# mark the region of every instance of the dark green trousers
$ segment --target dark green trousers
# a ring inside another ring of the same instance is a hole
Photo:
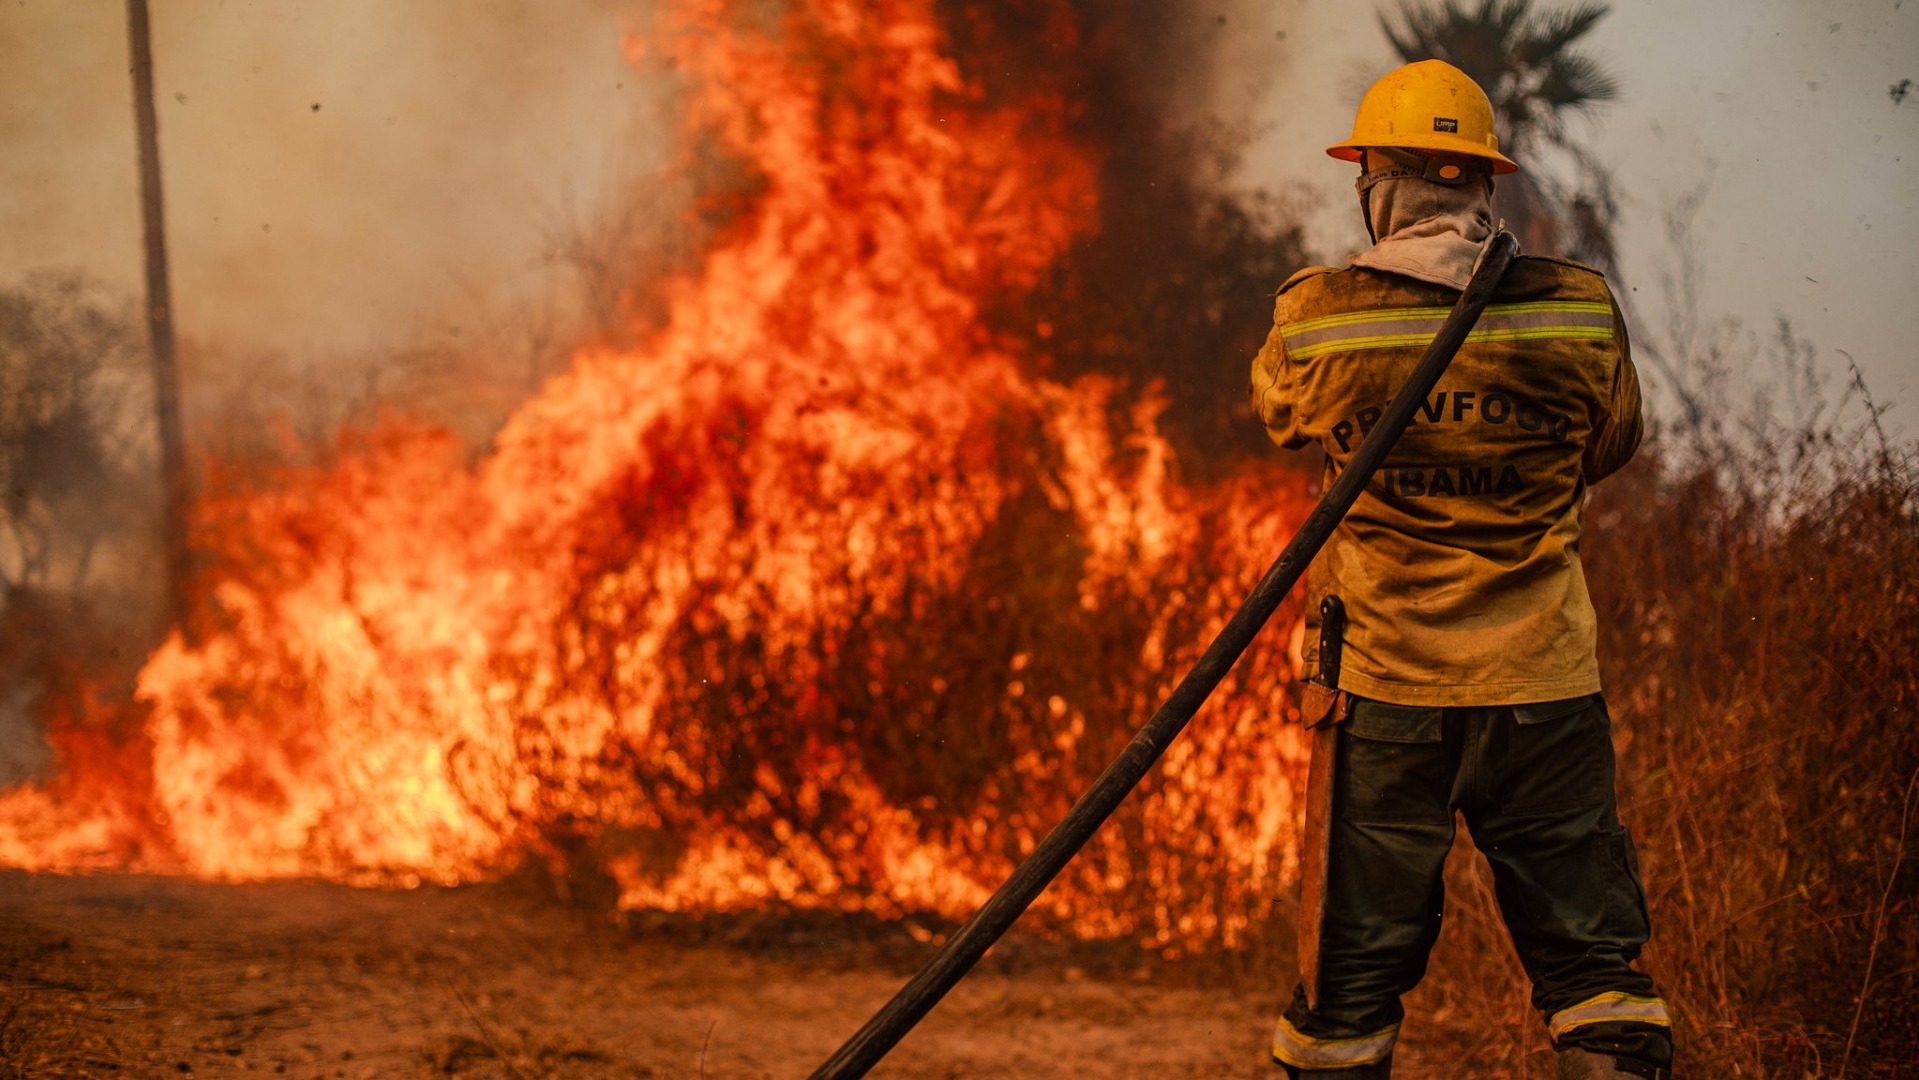
[[[1578,1046],[1662,1066],[1671,1064],[1670,1020],[1648,977],[1630,966],[1649,937],[1648,915],[1631,840],[1617,818],[1609,715],[1599,694],[1567,701],[1515,706],[1434,708],[1359,701],[1339,734],[1319,1010],[1308,1010],[1301,988],[1283,1016],[1274,1050],[1337,1055],[1348,1044],[1375,1057],[1404,1014],[1399,998],[1419,983],[1441,926],[1444,866],[1459,815],[1493,871],[1498,906],[1532,986],[1532,1004],[1545,1015],[1556,1047]]]

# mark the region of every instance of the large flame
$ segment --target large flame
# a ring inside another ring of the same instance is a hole
[[[707,911],[762,905],[962,916],[1005,875],[1166,693],[1307,509],[1297,484],[1270,474],[1199,492],[1178,485],[1151,406],[1098,381],[1063,386],[1027,375],[1036,359],[983,330],[982,305],[1029,287],[1096,218],[1097,151],[1067,134],[1068,101],[1046,93],[999,105],[947,54],[927,0],[801,0],[771,25],[728,0],[679,0],[634,53],[665,56],[690,80],[693,128],[749,167],[748,197],[693,276],[669,285],[667,322],[641,349],[587,352],[514,416],[476,467],[450,436],[396,421],[343,442],[337,465],[283,475],[277,486],[208,499],[200,534],[221,560],[210,594],[215,628],[194,645],[172,639],[141,673],[145,740],[113,749],[61,725],[62,778],[0,795],[0,862],[35,869],[129,867],[236,880],[309,875],[375,885],[473,881],[577,841],[619,879],[625,905]],[[1131,934],[1168,949],[1236,940],[1285,873],[1299,743],[1283,720],[1293,669],[1283,640],[1269,632],[1142,791],[1042,902],[1076,934]],[[1063,5],[1049,31],[1072,45]]]

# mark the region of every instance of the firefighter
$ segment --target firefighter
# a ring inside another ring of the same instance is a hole
[[[1337,674],[1307,721],[1328,724],[1312,765],[1331,776],[1326,814],[1308,816],[1328,852],[1316,910],[1301,913],[1313,962],[1278,1023],[1272,1053],[1291,1077],[1387,1078],[1406,994],[1420,981],[1442,920],[1442,868],[1460,815],[1494,875],[1496,897],[1566,1078],[1668,1078],[1672,1050],[1669,1012],[1648,977],[1631,966],[1650,933],[1632,842],[1617,818],[1610,722],[1595,658],[1596,621],[1579,557],[1584,492],[1630,459],[1641,438],[1640,394],[1621,314],[1600,272],[1560,258],[1518,256],[1430,399],[1310,569],[1306,672],[1320,680],[1321,652],[1338,648]],[[1493,178],[1519,167],[1499,152],[1488,95],[1459,69],[1432,59],[1389,72],[1364,95],[1351,136],[1326,152],[1361,167],[1357,187],[1372,246],[1343,268],[1307,267],[1279,288],[1272,331],[1252,364],[1251,402],[1271,437],[1284,447],[1323,449],[1328,484],[1350,458],[1458,299],[1494,226]],[[1344,605],[1343,638],[1321,642],[1318,612],[1328,596]]]

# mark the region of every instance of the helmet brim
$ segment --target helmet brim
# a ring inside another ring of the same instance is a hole
[[[1497,175],[1519,171],[1519,165],[1501,153],[1476,144],[1468,140],[1437,133],[1430,137],[1409,139],[1394,143],[1392,147],[1427,156],[1444,155],[1472,158],[1487,161],[1491,164],[1493,173]],[[1380,144],[1348,140],[1326,148],[1326,153],[1333,158],[1354,163],[1362,163],[1364,149]]]

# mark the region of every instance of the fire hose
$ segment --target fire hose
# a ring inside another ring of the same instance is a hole
[[[1283,601],[1386,458],[1459,349],[1489,301],[1518,247],[1513,235],[1501,229],[1487,241],[1468,284],[1406,382],[1286,547],[1183,679],[1119,755],[1009,877],[901,990],[810,1076],[808,1080],[852,1080],[866,1075],[973,967],[1063,869],[1161,757]]]

